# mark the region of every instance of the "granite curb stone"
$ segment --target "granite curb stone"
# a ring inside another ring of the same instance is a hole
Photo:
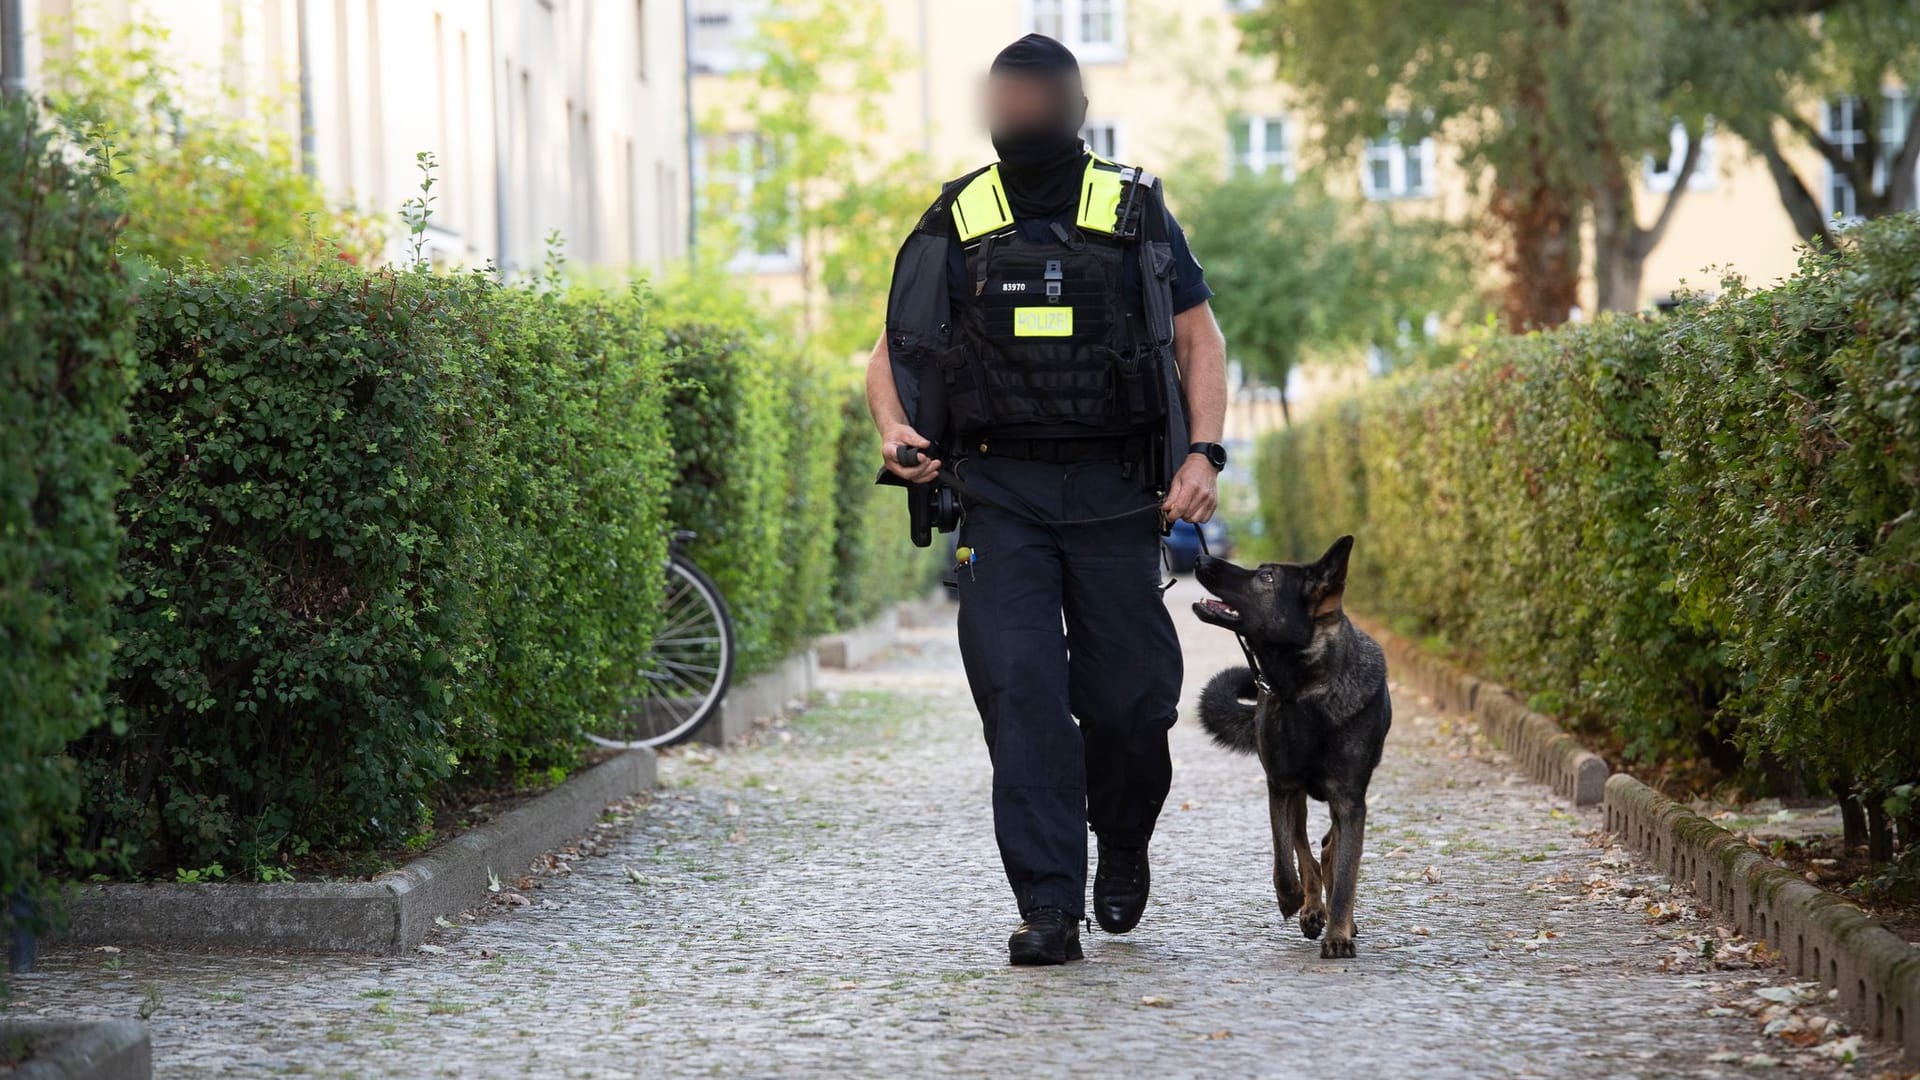
[[[83,1022],[38,1021],[0,1018],[0,1044],[24,1037],[35,1046],[34,1055],[7,1074],[19,1080],[147,1080],[152,1076],[150,1035],[145,1024],[127,1020]]]
[[[636,748],[590,768],[557,787],[369,882],[250,884],[89,884],[78,887],[69,900],[66,939],[79,944],[140,944],[402,954],[418,945],[437,919],[483,903],[495,877],[509,878],[523,872],[536,857],[588,832],[610,804],[654,786],[657,762],[653,751]]]

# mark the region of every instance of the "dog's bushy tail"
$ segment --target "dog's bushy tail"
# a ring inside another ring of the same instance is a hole
[[[1258,699],[1252,668],[1241,666],[1223,670],[1211,678],[1199,696],[1198,715],[1201,725],[1218,744],[1237,752],[1251,754],[1256,751],[1256,710],[1253,702]]]

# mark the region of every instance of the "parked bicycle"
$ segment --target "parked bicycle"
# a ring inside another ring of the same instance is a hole
[[[605,718],[590,728],[587,736],[598,745],[617,748],[672,746],[693,737],[716,712],[728,689],[735,661],[735,635],[730,613],[716,584],[681,551],[696,534],[680,530],[672,535],[662,594],[661,617],[649,656],[643,667],[640,691],[624,715]]]

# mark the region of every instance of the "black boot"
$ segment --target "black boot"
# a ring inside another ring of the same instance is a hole
[[[1146,845],[1126,846],[1101,840],[1098,844],[1098,863],[1093,888],[1094,916],[1101,928],[1110,934],[1124,934],[1135,927],[1144,913],[1149,891],[1150,875]]]
[[[1009,939],[1010,962],[1014,965],[1059,965],[1071,960],[1083,960],[1084,956],[1080,943],[1078,922],[1056,908],[1040,908],[1030,913]]]

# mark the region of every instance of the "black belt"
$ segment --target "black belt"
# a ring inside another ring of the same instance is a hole
[[[1142,461],[1150,450],[1150,440],[1144,436],[1098,438],[999,438],[984,436],[971,447],[984,457],[1058,464],[1074,464],[1096,462],[1132,463]]]

